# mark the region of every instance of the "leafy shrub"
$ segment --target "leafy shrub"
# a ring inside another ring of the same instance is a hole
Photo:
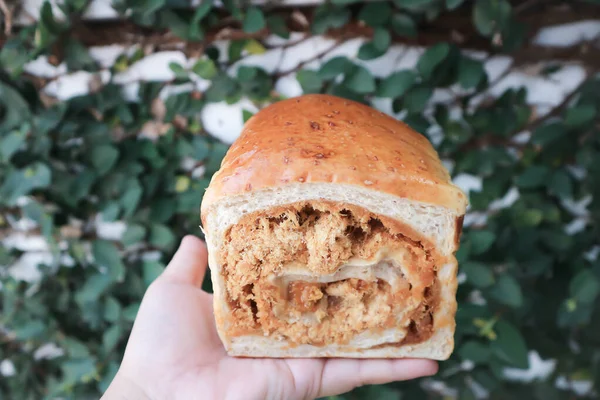
[[[208,81],[206,90],[159,96],[165,82],[140,82],[137,102],[128,98],[117,83],[94,78],[92,93],[57,102],[41,91],[40,80],[23,71],[28,62],[42,55],[66,63],[68,70],[97,72],[103,69],[87,50],[104,26],[80,18],[88,2],[68,0],[61,7],[62,18],[45,2],[37,24],[13,29],[0,52],[0,238],[1,291],[0,359],[15,367],[0,380],[0,399],[95,398],[105,389],[116,371],[143,292],[164,267],[184,233],[200,234],[198,211],[203,192],[228,147],[205,131],[198,113],[209,104],[224,100],[231,105],[249,97],[257,107],[282,98],[273,88],[283,73],[246,65],[230,75],[225,71],[237,60],[263,53],[273,46],[265,41],[267,31],[286,39],[292,30],[308,30],[308,34],[330,33],[338,46],[349,37],[343,30],[371,36],[357,51],[358,61],[339,55],[315,68],[307,61],[292,70],[304,92],[326,92],[372,104],[384,98],[409,124],[430,136],[442,158],[451,162],[454,177],[471,175],[481,178],[481,190],[470,191],[471,208],[459,253],[461,277],[455,351],[434,379],[358,389],[339,398],[477,398],[574,398],[569,382],[590,381],[589,398],[597,394],[600,377],[600,308],[597,301],[600,290],[599,229],[600,207],[600,77],[591,73],[565,100],[540,117],[523,88],[508,88],[494,98],[488,90],[510,71],[492,81],[484,66],[489,57],[477,57],[458,48],[457,40],[433,41],[419,58],[416,68],[395,70],[386,77],[375,76],[363,63],[385,55],[394,41],[416,42],[443,20],[470,21],[463,31],[472,32],[468,43],[481,44],[491,53],[509,54],[526,56],[531,46],[528,25],[521,21],[517,8],[505,0],[401,0],[367,3],[337,0],[300,13],[277,7],[243,7],[231,0],[221,10],[205,1],[190,13],[184,0],[120,1],[116,7],[128,20],[117,27],[174,42],[183,41],[189,54],[204,49],[205,56],[192,65],[171,64],[174,85],[200,78]],[[514,382],[505,368],[527,369],[536,358],[531,351],[556,363],[549,376],[529,382]],[[147,48],[119,56],[109,71],[115,75],[145,56]],[[40,262],[40,279],[22,280],[14,272],[19,265]],[[460,91],[449,101],[436,101],[436,90]],[[559,64],[535,71],[536,78],[552,77]],[[224,53],[215,43],[216,32],[229,42]],[[22,235],[44,238],[43,244],[27,245]],[[106,223],[123,234],[101,233]],[[44,357],[50,347],[60,348],[54,357]],[[244,109],[245,120],[253,113]]]

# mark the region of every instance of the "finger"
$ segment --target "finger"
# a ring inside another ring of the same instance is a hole
[[[396,381],[408,380],[431,375],[437,374],[438,366],[437,362],[431,360],[413,359],[371,359],[367,360],[349,359],[330,359],[325,362],[322,375],[319,397],[335,395],[347,392],[359,386],[375,384],[381,384]]]
[[[207,250],[205,244],[199,238],[189,235],[184,237],[177,251],[163,273],[160,278],[166,281],[178,283],[189,284],[197,287],[201,287],[207,268]]]

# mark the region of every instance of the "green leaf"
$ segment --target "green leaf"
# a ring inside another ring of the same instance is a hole
[[[120,212],[120,208],[118,204],[114,202],[109,202],[106,206],[101,209],[102,216],[104,221],[116,221]]]
[[[121,312],[121,306],[117,300],[111,296],[106,298],[104,306],[104,319],[110,322],[115,322],[119,320]]]
[[[494,32],[502,30],[510,16],[511,12],[511,5],[505,0],[479,0],[474,2],[473,19],[473,23],[480,34],[487,37],[491,36]]]
[[[127,226],[127,228],[121,240],[124,246],[130,246],[137,243],[141,242],[144,238],[146,234],[146,229],[142,225],[136,224],[132,224]]]
[[[592,320],[592,314],[595,307],[595,303],[579,303],[574,299],[565,299],[560,305],[557,314],[557,325],[560,327],[582,327],[588,325]]]
[[[105,393],[108,389],[117,373],[119,369],[119,364],[113,361],[111,361],[106,369],[102,378],[98,383],[97,388],[100,393]]]
[[[479,342],[475,341],[468,341],[459,348],[458,353],[463,360],[468,360],[472,361],[477,364],[487,363],[490,357],[490,351],[489,347]]]
[[[223,5],[225,6],[226,10],[230,12],[234,18],[240,19],[241,17],[241,10],[243,10],[239,7],[239,3],[234,0],[223,0]]]
[[[88,277],[83,285],[77,292],[75,296],[76,301],[81,305],[84,306],[89,303],[95,303],[99,298],[111,285],[115,281],[107,274],[102,274],[100,273],[91,275]]]
[[[243,82],[247,82],[251,81],[256,78],[256,77],[258,73],[258,68],[254,67],[246,66],[242,66],[238,69],[237,73],[237,77],[239,81]]]
[[[542,222],[544,215],[542,211],[537,209],[527,209],[518,213],[517,221],[519,226],[533,227],[538,225]]]
[[[488,372],[484,369],[477,369],[473,371],[473,378],[487,390],[493,391],[500,388],[500,382],[504,379],[504,374],[499,376],[495,376],[495,371]],[[490,366],[490,369],[494,368]]]
[[[165,6],[168,0],[139,0],[134,3],[133,10],[137,12],[145,13],[145,14],[149,15],[154,13],[164,6]]]
[[[549,192],[554,195],[562,199],[567,199],[572,197],[573,193],[573,187],[572,180],[569,174],[565,171],[561,169],[554,172],[550,178],[548,185]]]
[[[378,57],[382,56],[386,51],[390,45],[392,39],[388,30],[384,28],[376,27],[373,35],[373,39],[371,42],[363,44],[358,51],[358,58],[362,60],[371,60]]]
[[[394,0],[394,2],[398,7],[402,7],[412,9],[422,9],[437,0]]]
[[[445,134],[447,138],[451,141],[455,143],[464,143],[472,137],[472,133],[469,128],[465,126],[459,122],[455,121],[449,121],[445,127]]]
[[[490,292],[491,296],[501,303],[516,308],[521,307],[523,303],[523,297],[520,285],[514,277],[505,273],[499,277],[497,282]]]
[[[476,28],[482,36],[490,36],[494,30],[494,15],[492,3],[490,0],[482,0],[474,3],[473,18],[473,22]]]
[[[322,65],[318,73],[322,80],[327,80],[332,79],[340,75],[345,74],[351,71],[354,66],[351,61],[347,58],[342,56],[338,56],[331,59]]]
[[[472,59],[468,57],[461,57],[459,64],[459,74],[458,78],[459,82],[463,88],[468,89],[476,87],[484,78],[486,74],[482,62]]]
[[[265,18],[262,11],[256,7],[250,7],[247,11],[243,23],[243,28],[244,32],[249,33],[255,33],[265,28],[266,24]]]
[[[133,322],[135,319],[140,306],[140,303],[132,303],[123,309],[123,318],[128,321]]]
[[[382,51],[376,48],[373,42],[369,42],[364,44],[360,47],[358,52],[357,57],[362,60],[369,60],[377,58],[381,56],[386,52]]]
[[[562,137],[566,134],[566,130],[561,122],[554,122],[542,126],[535,130],[532,136],[532,143],[542,146],[546,146],[548,144],[553,142]]]
[[[175,200],[172,198],[160,198],[153,202],[150,210],[152,217],[152,221],[163,223],[169,220],[173,215],[175,211]]]
[[[242,110],[243,122],[246,123],[254,114],[254,113],[250,111],[244,109]]]
[[[446,8],[449,10],[453,10],[457,8],[462,4],[464,0],[446,0]]]
[[[34,339],[44,334],[47,328],[45,324],[41,321],[37,320],[29,320],[24,324],[17,327],[14,331],[15,336],[17,340],[24,341]]]
[[[168,9],[162,11],[161,15],[164,25],[168,26],[169,29],[174,35],[183,39],[190,39],[190,33],[197,34],[200,32],[199,29],[192,30],[192,27],[199,28],[196,24],[192,25],[185,19],[181,17],[177,14]]]
[[[358,19],[364,22],[368,25],[372,27],[378,27],[385,24],[388,20],[391,14],[391,8],[388,2],[372,2],[364,5],[361,9],[358,16]]]
[[[198,6],[196,7],[193,18],[193,22],[196,23],[200,22],[204,17],[208,15],[211,9],[213,4],[212,0],[202,0]]]
[[[424,80],[429,80],[432,76],[434,71],[439,64],[449,55],[450,51],[450,46],[446,43],[439,43],[427,49],[420,58],[417,64],[417,69],[420,73]]]
[[[594,273],[588,269],[584,269],[577,273],[570,281],[569,288],[570,295],[579,302],[587,304],[592,304],[600,292],[600,282]]]
[[[60,342],[60,346],[63,348],[70,358],[85,358],[90,356],[90,350],[85,344],[73,337],[64,337]]]
[[[546,166],[532,166],[528,168],[521,174],[516,177],[515,182],[518,187],[526,189],[530,189],[540,187],[544,185],[547,179],[550,172]]]
[[[81,382],[90,382],[96,374],[96,369],[95,360],[92,358],[85,358],[83,359],[69,360],[62,363],[61,368],[64,379],[67,384],[70,385]]]
[[[69,38],[65,46],[66,53],[65,58],[68,70],[73,71],[83,69],[92,71],[97,70],[96,61],[90,55],[88,50],[82,43],[75,39]]]
[[[378,87],[377,96],[381,97],[394,98],[401,96],[413,85],[416,80],[417,76],[415,72],[411,70],[402,70],[404,71],[399,71],[392,74],[382,81],[380,83]]]
[[[169,62],[169,67],[174,74],[176,79],[188,80],[188,72],[184,67],[177,63],[173,62],[171,62],[170,64]]]
[[[10,78],[17,78],[23,71],[23,67],[32,58],[31,51],[24,50],[23,41],[15,35],[13,35],[7,39],[0,50],[0,64],[6,73],[10,74]],[[10,102],[0,96],[0,103],[10,104]],[[0,92],[2,92],[3,85],[0,81]],[[0,128],[2,125],[0,122]]]
[[[122,332],[121,328],[118,324],[114,324],[105,331],[102,336],[102,342],[104,350],[108,352],[112,351],[117,344],[121,336]]]
[[[215,77],[217,73],[217,69],[213,60],[207,58],[199,60],[193,67],[192,71],[197,75],[204,79],[208,79],[209,80]]]
[[[205,93],[206,99],[211,102],[223,101],[228,97],[234,94],[238,88],[237,84],[234,80],[227,76],[223,74],[219,74],[214,78],[210,87]]]
[[[499,358],[517,368],[525,369],[529,367],[527,346],[521,334],[511,323],[504,321],[498,321],[495,326],[495,330],[497,334],[497,339],[491,342],[491,348],[493,353]]]
[[[228,59],[231,63],[232,62],[239,60],[241,57],[242,52],[249,41],[245,39],[242,40],[232,40],[229,42],[228,51]]]
[[[101,145],[93,147],[91,155],[91,163],[95,168],[99,175],[103,175],[111,169],[115,164],[119,156],[119,150],[113,146],[109,145]]]
[[[344,85],[349,89],[357,93],[363,94],[371,92],[375,90],[375,80],[371,73],[366,68],[361,66],[356,66],[354,71],[349,74],[344,81]]]
[[[413,38],[417,36],[417,30],[416,25],[413,19],[409,16],[405,14],[401,13],[397,13],[392,16],[391,23],[391,28],[397,35],[402,36]]]
[[[323,82],[320,76],[316,71],[306,70],[301,70],[295,75],[302,88],[304,93],[318,93],[323,85]]]
[[[227,152],[229,147],[221,142],[213,142],[210,155],[208,160],[205,165],[208,177],[219,169],[223,158]]]
[[[18,130],[15,130],[9,133],[5,136],[0,138],[0,161],[4,162],[8,162],[12,156],[14,154],[20,149],[22,148],[25,143],[26,139],[27,131],[26,129],[22,129]]]
[[[409,114],[404,120],[405,123],[418,132],[426,132],[431,125],[426,118],[419,114]]]
[[[290,36],[290,33],[285,21],[282,16],[276,15],[271,15],[267,17],[267,25],[270,31],[274,34],[287,40]]]
[[[164,270],[164,265],[159,262],[155,261],[144,261],[143,266],[143,276],[144,284],[148,287],[155,279],[159,277]]]
[[[174,245],[175,241],[175,237],[171,231],[167,226],[160,224],[156,224],[151,227],[149,241],[152,245],[162,249],[168,250]]]
[[[20,197],[28,194],[35,189],[44,188],[50,185],[51,179],[51,171],[48,166],[40,162],[36,162],[23,169],[17,170],[9,170],[4,182],[0,188],[0,197],[1,201],[9,205],[13,205]]]
[[[127,189],[121,199],[120,202],[122,206],[125,217],[131,216],[135,211],[143,193],[143,188],[139,183],[137,179],[133,179],[129,185],[128,185]]]
[[[52,217],[46,213],[43,206],[39,203],[34,200],[27,203],[22,209],[26,217],[34,221],[40,225],[43,225],[45,220]]]
[[[206,138],[199,136],[195,136],[192,140],[192,144],[194,151],[192,156],[197,160],[201,161],[205,159],[208,155],[209,151],[209,146]]]
[[[476,255],[481,254],[487,251],[492,245],[496,239],[496,235],[494,232],[487,230],[472,230],[469,234],[471,249],[472,254]]]
[[[312,32],[315,34],[324,34],[329,29],[341,28],[343,26],[348,22],[351,16],[351,13],[349,9],[345,7],[335,6],[332,7],[326,4],[324,4],[316,8],[313,20],[311,26]]]
[[[260,68],[254,67],[254,77],[244,82],[244,81],[238,79],[241,91],[252,99],[263,101],[270,98],[272,86],[272,81],[266,71]],[[237,102],[236,97],[232,98],[232,102]],[[238,71],[242,71],[241,67]]]
[[[384,28],[379,27],[375,29],[372,43],[376,49],[382,52],[386,52],[391,42],[391,36],[388,30]]]
[[[96,265],[100,268],[101,272],[106,271],[108,275],[115,281],[120,282],[124,281],[125,268],[121,260],[121,257],[117,248],[114,244],[106,240],[95,240],[92,244],[92,252]]]
[[[40,13],[40,23],[44,30],[50,34],[54,35],[58,35],[63,31],[64,27],[60,23],[55,20],[53,13],[51,4],[49,1],[45,1],[42,6]]]
[[[360,387],[352,391],[352,397],[340,396],[331,396],[327,398],[321,398],[321,400],[347,400],[362,399],[385,400],[399,400],[404,397],[402,397],[402,393],[397,389],[388,386],[382,385],[369,385]]]
[[[44,164],[40,163],[34,163],[28,167],[23,171],[23,175],[25,180],[27,184],[30,189],[39,188],[45,187],[49,185],[51,181],[51,172],[49,168]]]
[[[571,108],[567,110],[565,120],[565,124],[568,128],[573,129],[579,128],[586,125],[591,123],[595,118],[597,113],[596,106],[589,104],[583,104]]]
[[[19,92],[8,85],[0,81],[0,108],[2,111],[0,114],[0,132],[8,131],[9,130],[20,125],[31,117],[31,113],[29,109],[29,106]]]
[[[181,193],[185,192],[189,189],[191,181],[191,180],[188,176],[184,175],[178,175],[175,181],[174,189],[176,193]]]
[[[433,88],[426,86],[416,86],[411,89],[406,94],[404,98],[404,107],[408,112],[413,113],[418,113],[422,112],[425,108],[427,104],[433,93]]]
[[[490,286],[494,283],[494,276],[492,270],[484,264],[477,262],[471,261],[466,263],[465,263],[460,267],[467,277],[467,281],[477,288],[484,288]]]

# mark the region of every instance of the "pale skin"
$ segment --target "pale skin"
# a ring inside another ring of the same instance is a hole
[[[131,333],[120,369],[102,399],[106,400],[121,399],[151,400],[172,399],[261,399],[313,399],[347,392],[358,386],[406,380],[436,374],[438,366],[435,361],[416,359],[262,359],[236,358],[228,356],[217,334],[212,309],[212,295],[201,289],[207,266],[207,252],[204,243],[196,237],[187,236],[163,273],[152,284],[145,295]]]

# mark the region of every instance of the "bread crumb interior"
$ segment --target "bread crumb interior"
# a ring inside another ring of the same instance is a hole
[[[272,210],[247,215],[227,231],[219,261],[229,307],[231,311],[227,329],[230,337],[258,334],[286,340],[292,345],[308,344],[319,346],[334,344],[343,345],[360,343],[360,335],[397,328],[398,332],[386,342],[374,345],[419,343],[428,339],[433,334],[433,321],[438,295],[435,263],[431,248],[425,243],[411,239],[404,228],[396,222],[378,218],[360,207],[323,202],[305,202]]]

